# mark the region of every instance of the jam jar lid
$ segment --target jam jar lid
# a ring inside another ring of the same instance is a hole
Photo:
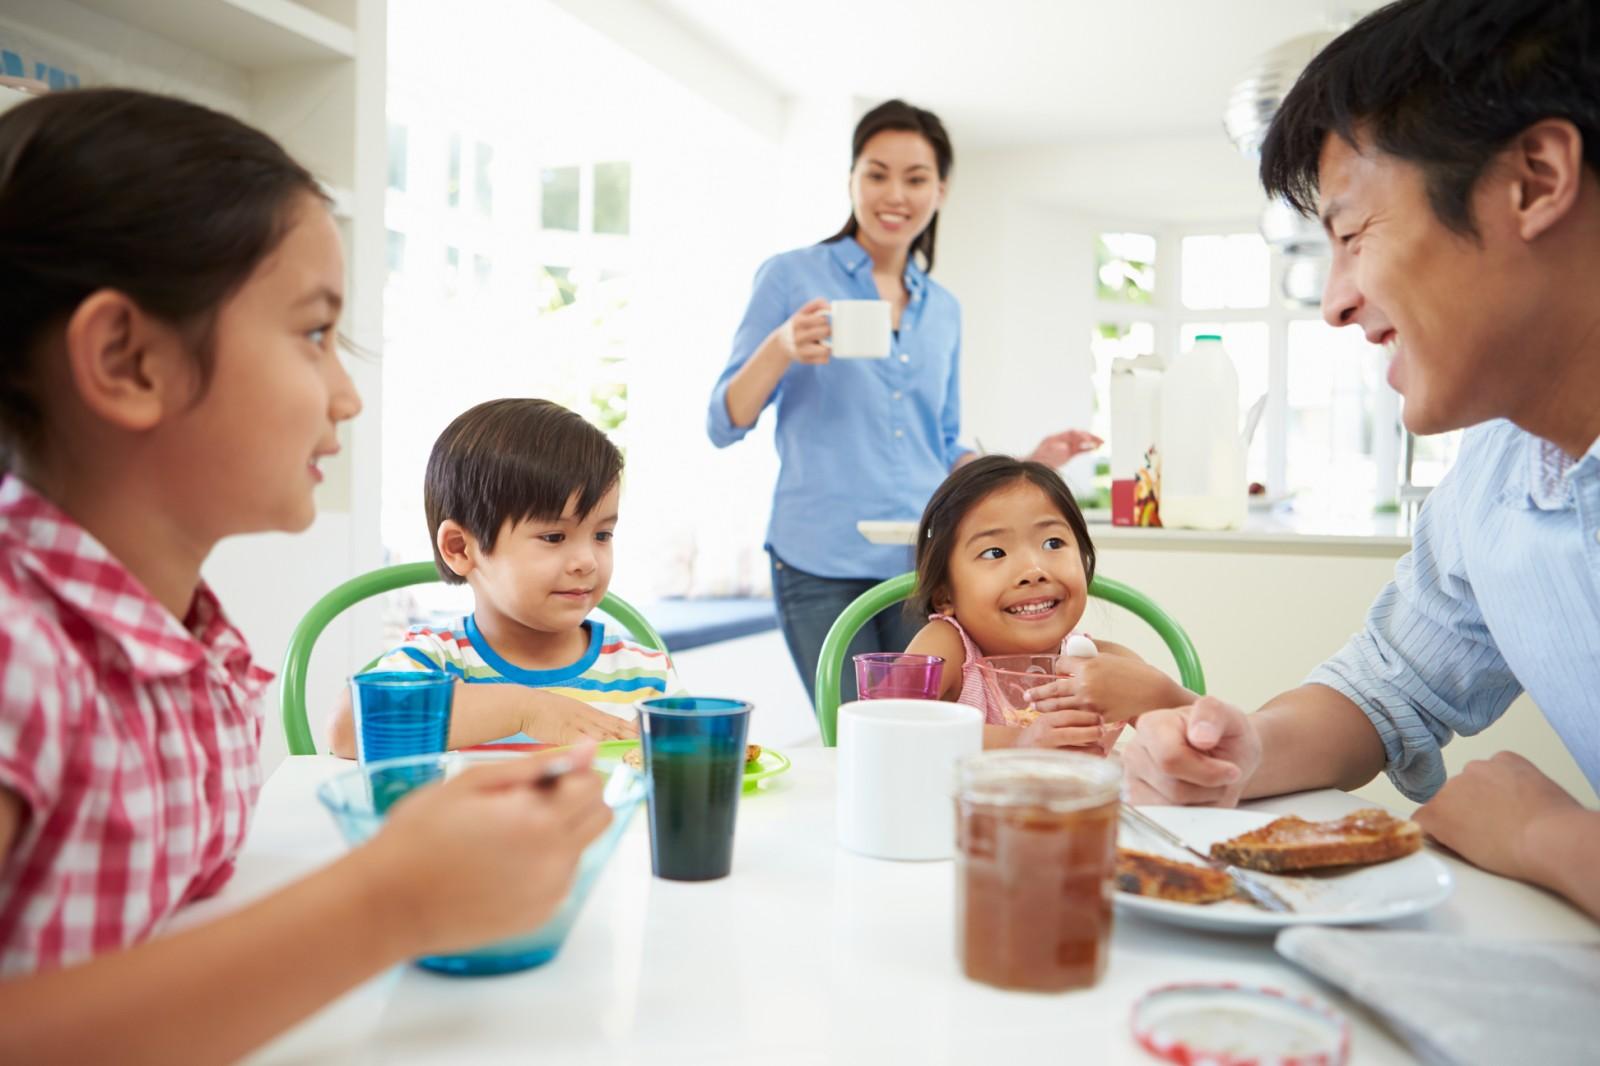
[[[1329,1006],[1313,999],[1266,987],[1222,982],[1173,984],[1155,988],[1140,998],[1133,1007],[1131,1025],[1134,1037],[1145,1050],[1166,1061],[1193,1066],[1343,1066],[1348,1060],[1350,1034],[1347,1020]]]

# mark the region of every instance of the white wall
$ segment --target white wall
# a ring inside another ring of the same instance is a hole
[[[1215,135],[1181,136],[963,154],[959,146],[947,206],[941,217],[935,276],[961,300],[964,318],[962,393],[966,440],[980,439],[988,451],[1027,452],[1044,434],[1072,425],[1087,425],[1092,409],[1090,330],[1095,322],[1093,241],[1096,233],[1108,228],[1152,228],[1255,217],[1264,201],[1251,166],[1232,148],[1219,128]]]

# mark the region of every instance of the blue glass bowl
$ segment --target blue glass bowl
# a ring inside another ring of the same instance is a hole
[[[455,954],[420,957],[414,961],[423,968],[453,975],[467,976],[499,974],[535,967],[548,962],[558,953],[589,892],[649,788],[646,780],[618,759],[596,757],[594,771],[606,776],[605,799],[613,812],[613,820],[604,833],[587,847],[579,862],[573,886],[555,914],[536,930]],[[373,778],[379,774],[379,796],[391,804],[395,798],[389,795],[396,777],[423,783],[445,779],[476,763],[526,757],[511,753],[477,752],[451,752],[383,760],[333,776],[318,788],[318,799],[329,810],[346,841],[355,847],[376,834],[385,815],[374,808]]]

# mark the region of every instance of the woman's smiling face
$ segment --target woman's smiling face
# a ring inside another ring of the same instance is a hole
[[[926,230],[942,200],[945,185],[939,176],[934,148],[924,135],[906,130],[885,130],[868,139],[851,171],[850,186],[853,213],[859,228],[858,238],[871,247],[906,250]]]

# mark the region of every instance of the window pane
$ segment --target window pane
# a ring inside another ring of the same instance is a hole
[[[461,138],[459,134],[451,134],[449,141],[449,154],[447,180],[447,202],[451,207],[459,206],[461,198],[461,159],[462,151]]]
[[[545,168],[541,176],[542,191],[541,200],[541,224],[544,229],[576,232],[579,227],[579,168],[575,167]]]
[[[446,263],[444,281],[444,290],[448,296],[456,296],[459,290],[460,274],[460,248],[453,246],[446,246]]]
[[[1184,323],[1180,335],[1180,353],[1188,352],[1199,334],[1219,334],[1238,375],[1240,388],[1239,405],[1241,424],[1238,428],[1242,433],[1250,408],[1267,394],[1269,386],[1268,327],[1265,322],[1223,323]],[[1247,451],[1247,475],[1250,480],[1266,483],[1268,476],[1268,435],[1263,429],[1264,416],[1257,426]]]
[[[1290,490],[1320,498],[1325,508],[1352,514],[1369,513],[1374,504],[1377,481],[1374,457],[1376,398],[1384,384],[1385,356],[1381,347],[1368,344],[1358,329],[1335,329],[1319,321],[1303,320],[1289,323],[1287,371],[1287,471]]]
[[[576,288],[570,277],[570,267],[547,265],[541,268],[541,274],[537,282],[536,307],[541,311],[553,311],[572,304],[576,297]]]
[[[393,230],[386,230],[387,267],[390,279],[403,272],[406,248],[406,238],[404,234]]]
[[[388,126],[388,187],[401,191],[406,190],[408,138],[406,127],[391,122]]]
[[[1109,390],[1112,361],[1118,358],[1130,358],[1154,352],[1154,325],[1149,322],[1117,323],[1101,322],[1091,330],[1090,346],[1094,361],[1093,377],[1095,406],[1090,427],[1091,431],[1107,441],[1111,439]]]
[[[1100,299],[1125,303],[1148,304],[1153,302],[1155,287],[1156,241],[1153,235],[1134,233],[1101,233],[1096,242],[1096,275],[1097,293]]]
[[[479,143],[476,147],[475,168],[475,202],[477,210],[486,215],[492,213],[493,190],[493,169],[494,151],[491,146]]]
[[[630,200],[631,164],[627,162],[597,163],[594,168],[594,207],[593,232],[603,234],[628,234],[630,222]]]
[[[1270,285],[1270,256],[1267,246],[1259,234],[1187,236],[1182,242],[1182,300],[1185,307],[1191,309],[1253,308],[1267,306]]]
[[[491,257],[482,255],[474,255],[473,259],[474,265],[474,277],[476,285],[479,289],[487,289],[492,279],[493,270]]]

